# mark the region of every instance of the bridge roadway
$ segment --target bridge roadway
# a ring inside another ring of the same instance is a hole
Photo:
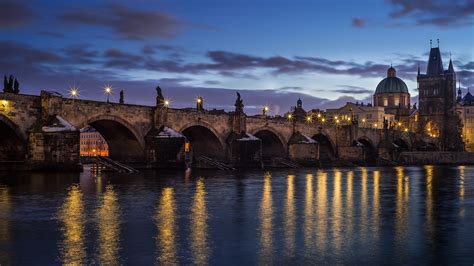
[[[150,149],[147,139],[165,126],[186,136],[195,152],[223,160],[229,160],[231,156],[229,138],[234,133],[248,132],[261,140],[261,155],[262,159],[274,157],[291,157],[291,138],[297,132],[316,140],[319,146],[317,158],[325,156],[330,158],[337,157],[349,159],[360,158],[361,152],[372,156],[384,154],[379,149],[390,147],[381,143],[402,143],[406,149],[412,145],[412,137],[410,133],[377,129],[361,128],[354,125],[338,126],[329,122],[324,123],[314,119],[312,123],[265,116],[249,116],[242,114],[211,111],[206,110],[200,111],[190,108],[182,109],[114,103],[66,98],[56,93],[42,91],[40,96],[8,93],[0,93],[0,136],[1,154],[0,161],[11,160],[70,162],[78,160],[79,129],[89,125],[96,129],[108,143],[110,157],[120,161],[143,161],[152,160],[148,154]],[[42,128],[54,122],[57,115],[77,130],[71,136],[67,131],[55,132],[43,132]],[[53,133],[61,135],[69,134],[68,137],[50,137]]]

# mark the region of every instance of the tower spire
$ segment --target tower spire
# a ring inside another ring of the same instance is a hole
[[[437,41],[438,49],[439,47],[439,39],[438,37]]]
[[[432,39],[430,39],[430,48],[432,48]]]

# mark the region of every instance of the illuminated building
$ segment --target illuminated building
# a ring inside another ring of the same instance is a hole
[[[80,156],[108,156],[109,151],[107,142],[105,140],[94,128],[90,127],[86,127],[81,129],[80,136]]]

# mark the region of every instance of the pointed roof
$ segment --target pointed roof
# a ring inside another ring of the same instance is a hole
[[[448,69],[448,73],[454,73],[454,69],[453,66],[452,61],[450,58]]]
[[[463,97],[462,101],[463,105],[472,105],[473,101],[474,103],[474,98],[470,92],[468,91],[464,97]]]
[[[430,76],[433,75],[439,75],[443,74],[443,66],[440,52],[439,47],[435,47],[437,48],[431,48],[429,58],[427,70],[426,74]]]

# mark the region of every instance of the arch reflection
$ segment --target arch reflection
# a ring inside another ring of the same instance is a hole
[[[262,264],[271,264],[272,260],[272,247],[273,243],[272,234],[272,229],[273,225],[272,222],[273,216],[273,212],[271,184],[271,176],[267,174],[264,177],[263,193],[261,202],[260,211],[260,255],[259,259]]]
[[[209,256],[209,249],[207,236],[207,232],[208,224],[207,226],[208,215],[206,206],[206,202],[205,195],[206,195],[204,183],[202,178],[198,178],[196,185],[196,189],[193,201],[191,217],[191,249],[193,256],[194,264],[199,265],[203,265],[207,264]]]
[[[114,190],[112,185],[107,185],[104,193],[101,199],[101,202],[96,211],[96,217],[99,231],[98,264],[114,265],[119,263],[120,237],[120,209],[117,195]]]
[[[159,251],[159,255],[157,258],[157,262],[160,264],[172,265],[177,264],[176,253],[176,234],[177,230],[176,221],[176,207],[173,188],[167,188],[163,189],[161,194],[156,212],[155,217],[156,226],[158,231],[158,235],[156,239],[157,247]]]
[[[72,185],[69,190],[68,194],[58,214],[59,221],[61,222],[61,230],[63,235],[63,239],[60,245],[61,261],[64,264],[73,264],[78,265],[86,263],[85,232],[85,220],[83,195],[78,185]]]
[[[286,252],[289,257],[293,256],[294,252],[296,224],[294,196],[294,175],[288,175],[287,180],[287,187],[285,211],[285,231],[284,229],[285,236]]]

